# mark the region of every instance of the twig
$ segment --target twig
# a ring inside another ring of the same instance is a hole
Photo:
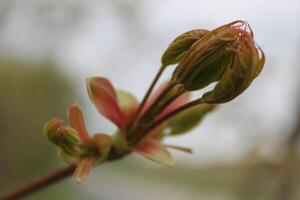
[[[50,184],[55,183],[68,177],[73,173],[75,169],[75,165],[71,165],[64,167],[53,172],[37,178],[31,181],[12,190],[0,197],[0,200],[14,200],[19,199],[36,191],[50,185]]]

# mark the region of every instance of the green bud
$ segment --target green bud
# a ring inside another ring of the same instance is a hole
[[[93,136],[89,141],[84,143],[80,143],[78,146],[82,153],[82,156],[87,157],[92,157],[96,158],[97,161],[101,161],[104,159],[105,159],[109,152],[112,145],[112,139],[110,136],[103,134],[99,134],[100,133],[93,135]]]
[[[77,132],[75,129],[67,127],[62,127],[58,133],[59,137],[58,135],[57,145],[61,147],[63,149],[68,153],[72,155],[76,155],[81,153],[81,152],[78,147],[78,145],[80,142],[80,140]]]
[[[184,85],[184,88],[189,91],[197,90],[201,89],[205,87],[211,83],[217,81],[224,72],[227,66],[228,61],[233,53],[227,50],[228,47],[234,43],[236,36],[234,35],[235,31],[231,24],[227,24],[211,31],[205,35],[202,39],[194,43],[192,47],[188,51],[175,70],[171,79]]]
[[[176,38],[171,43],[165,51],[161,59],[162,64],[165,66],[178,63],[193,44],[200,39],[206,34],[210,31],[208,31],[203,29],[195,29],[197,30],[192,30],[184,33],[180,35]]]
[[[62,120],[58,118],[54,118],[46,123],[44,126],[44,133],[47,137],[49,141],[50,141],[59,147],[65,152],[71,155],[76,155],[80,153],[79,148],[78,150],[78,145],[80,141],[77,131],[74,129],[69,127],[65,127]]]
[[[200,40],[194,43],[180,62],[178,66],[173,73],[172,80],[183,85],[184,88],[188,91],[198,90],[203,88],[214,82],[218,82],[214,90],[208,93],[203,96],[203,101],[207,103],[223,103],[234,98],[243,92],[250,84],[253,80],[261,71],[263,67],[265,58],[261,49],[257,47],[253,38],[253,34],[248,24],[243,21],[237,21],[225,25],[213,30],[208,33]]]
[[[224,103],[229,101],[240,95],[243,91],[247,89],[252,82],[260,73],[264,65],[265,61],[265,57],[263,51],[258,47],[256,47],[255,43],[250,35],[246,33],[237,44],[235,48],[236,50],[229,67],[224,74],[221,79],[217,84],[212,91],[205,93],[202,98],[203,102],[210,103]]]
[[[44,128],[43,126],[43,131],[47,138],[51,141],[55,138],[56,133],[57,129],[63,125],[63,121],[62,120],[58,118],[53,118],[55,119],[52,119],[45,123]]]

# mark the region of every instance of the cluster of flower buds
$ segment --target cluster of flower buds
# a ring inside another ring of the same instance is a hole
[[[211,91],[203,95],[202,100],[206,103],[223,103],[233,99],[243,92],[260,73],[265,63],[265,57],[263,51],[255,44],[253,33],[248,23],[241,21],[235,21],[210,31],[196,30],[185,33],[174,40],[164,54],[162,61],[165,65],[176,61],[170,56],[173,52],[173,58],[182,57],[175,60],[179,63],[174,72],[172,78],[173,81],[183,86],[185,90],[190,91],[200,90],[212,83],[217,82],[215,88]]]
[[[58,118],[55,118],[47,122],[44,126],[44,133],[48,139],[53,143],[59,147],[59,156],[65,161],[71,164],[77,165],[76,171],[74,172],[77,182],[79,182],[88,174],[91,167],[98,163],[104,161],[107,157],[112,145],[112,140],[110,136],[103,134],[96,134],[91,137],[88,134],[84,124],[82,112],[77,104],[72,104],[69,109],[69,116],[71,124],[71,127],[64,125],[62,120]]]
[[[146,158],[161,164],[173,165],[173,160],[167,148],[171,148],[187,152],[192,152],[189,148],[163,144],[163,139],[168,136],[173,136],[183,134],[197,126],[207,114],[214,110],[217,105],[231,100],[241,94],[261,72],[265,61],[264,53],[255,43],[250,25],[243,21],[236,21],[210,31],[201,29],[189,31],[177,37],[169,46],[162,56],[162,65],[150,88],[141,103],[131,94],[122,90],[116,90],[108,79],[101,77],[93,77],[86,79],[87,88],[90,99],[100,113],[116,125],[117,129],[115,135],[96,134],[91,137],[85,127],[83,115],[80,108],[77,104],[73,104],[69,109],[70,126],[65,126],[60,118],[55,118],[47,122],[44,127],[44,132],[48,139],[59,147],[59,156],[67,162],[77,166],[74,174],[78,183],[85,177],[93,166],[102,162],[118,159],[132,152],[138,153]],[[177,64],[170,80],[165,82],[154,92],[151,91],[165,68],[173,64]],[[195,100],[191,100],[191,92],[202,89],[212,83],[216,83],[214,88]]]

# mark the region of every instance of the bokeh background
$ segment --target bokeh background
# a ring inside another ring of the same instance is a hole
[[[300,199],[299,148],[300,122],[299,64],[300,40],[300,0],[251,0],[243,1],[231,0],[219,1],[185,0],[142,1],[126,0],[63,0],[0,0],[0,194],[12,186],[64,165],[57,156],[55,147],[43,137],[42,128],[44,122],[55,116],[66,119],[67,106],[74,102],[79,102],[85,113],[88,129],[92,132],[114,133],[115,127],[99,115],[88,99],[84,78],[90,76],[104,76],[109,78],[117,88],[127,89],[141,99],[159,67],[161,54],[173,38],[189,29],[202,28],[211,29],[237,19],[248,20],[254,31],[256,40],[262,47],[267,57],[267,62],[261,76],[257,78],[248,90],[235,100],[222,106],[215,112],[207,117],[201,125],[186,135],[169,139],[168,144],[180,144],[194,149],[194,155],[189,155],[173,152],[177,165],[171,168],[158,166],[135,155],[130,156],[121,161],[95,168],[87,179],[78,186],[72,178],[49,187],[26,198],[28,200],[52,199],[125,200],[155,199],[172,200],[196,200],[200,199],[213,200],[293,200]],[[162,80],[168,78],[169,71]]]

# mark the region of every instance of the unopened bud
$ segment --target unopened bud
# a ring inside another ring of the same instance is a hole
[[[59,118],[56,118],[52,119],[45,123],[44,128],[43,126],[43,131],[47,138],[51,141],[55,140],[57,130],[61,127],[63,126],[63,121]]]
[[[210,31],[208,31],[203,29],[195,29],[197,30],[192,30],[184,33],[180,35],[176,38],[171,43],[165,51],[162,57],[161,61],[164,66],[165,66],[178,63],[189,49],[194,43],[200,39],[206,34]]]
[[[179,83],[183,84],[185,89],[190,91],[202,89],[211,83],[217,81],[224,72],[226,68],[226,63],[230,58],[232,52],[226,50],[230,45],[234,43],[236,36],[234,35],[235,31],[233,24],[228,24],[212,30],[208,33],[200,40],[194,43],[192,47],[188,51],[185,56],[180,62],[173,74],[172,79]]]
[[[192,47],[188,51],[175,70],[173,74],[172,80],[182,85],[186,90],[191,91],[198,90],[203,88],[214,82],[218,82],[213,92],[207,93],[203,96],[203,101],[207,103],[222,103],[231,100],[241,93],[249,86],[252,81],[260,72],[264,64],[264,55],[260,48],[257,47],[253,38],[253,34],[248,24],[243,21],[237,21],[225,25],[213,30],[205,35],[202,39],[194,43]]]
[[[243,91],[247,89],[252,82],[260,73],[264,65],[265,61],[265,57],[263,51],[258,47],[256,45],[252,37],[248,34],[243,36],[234,49],[235,53],[231,61],[230,66],[226,71],[212,91],[205,93],[202,98],[203,102],[210,103],[224,103],[229,101],[240,95]]]
[[[80,142],[78,134],[76,130],[72,128],[68,127],[65,127],[62,120],[58,118],[54,118],[46,123],[44,126],[44,133],[51,142],[58,146],[62,149],[67,153],[71,155],[79,154],[78,143]]]

